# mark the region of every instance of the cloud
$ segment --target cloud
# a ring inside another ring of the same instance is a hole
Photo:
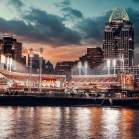
[[[133,23],[133,24],[135,35],[134,34],[135,38],[135,43],[139,43],[139,11],[131,9],[130,7],[128,10],[127,8],[127,12],[129,16],[130,21]]]
[[[103,32],[105,24],[108,20],[109,15],[110,17],[110,12],[108,12],[101,16],[94,18],[90,18],[84,17],[84,16],[81,11],[78,10],[73,8],[72,6],[71,8],[71,3],[65,3],[68,1],[64,0],[66,1],[62,1],[61,3],[57,3],[56,6],[60,7],[60,9],[63,13],[65,22],[66,23],[68,22],[70,25],[72,21],[72,28],[76,29],[82,37],[82,42],[84,42],[84,41],[88,43],[91,43],[92,41],[96,43],[98,41],[102,41],[103,37]]]
[[[55,3],[56,7],[59,7],[61,11],[62,11],[64,16],[64,20],[72,20],[74,18],[83,18],[83,16],[82,12],[77,9],[73,8],[71,4],[71,1],[69,0],[64,0],[64,1],[57,3]]]
[[[48,12],[38,9],[33,8],[28,11],[24,12],[22,12],[22,20],[6,20],[2,18],[0,18],[0,32],[5,33],[5,32],[9,32],[14,34],[25,40],[28,40],[32,42],[53,44],[51,45],[56,46],[60,46],[76,44],[79,45],[85,42],[92,44],[92,40],[94,42],[103,43],[104,29],[106,22],[108,22],[109,17],[111,13],[111,11],[106,12],[104,15],[93,18],[87,18],[82,16],[84,15],[76,14],[75,15],[82,18],[79,18],[81,19],[77,21],[72,28],[72,29],[65,26],[63,17],[47,13]],[[135,43],[139,43],[139,15],[139,11],[138,11],[131,9],[127,9],[127,12],[131,21],[132,22],[135,29]]]
[[[20,9],[24,6],[24,3],[20,0],[9,0],[8,3],[9,4],[13,6],[14,7],[19,10]]]
[[[134,0],[132,1],[138,3],[139,1],[139,0]]]
[[[65,0],[62,2],[60,3],[64,6],[68,6],[71,5],[71,1],[69,0]]]
[[[76,44],[80,44],[81,38],[81,36],[77,32],[70,29],[66,27],[65,26],[62,22],[62,18],[61,18],[58,16],[50,14],[42,10],[36,9],[32,9],[25,15],[22,16],[23,20],[6,20],[2,18],[0,18],[0,31],[4,33],[5,32],[10,32],[15,34],[18,36],[34,42],[43,43],[51,43],[51,44],[60,46],[61,45]]]
[[[92,40],[93,41],[101,41],[102,43],[103,37],[104,27],[106,23],[107,22],[111,12],[110,10],[109,12],[107,12],[102,16],[101,16],[94,18],[84,18],[75,25],[75,26],[81,33],[84,39],[84,41]]]
[[[102,42],[104,35],[104,29],[105,25],[108,21],[111,13],[111,11],[106,12],[104,15],[94,18],[84,18],[75,25],[75,28],[77,28],[83,37],[84,41],[92,40],[93,41],[98,41]],[[138,40],[139,36],[139,11],[129,8],[128,10],[127,8],[127,13],[128,13],[130,21],[134,24],[133,25],[135,32],[135,43],[139,43],[139,38]]]
[[[64,0],[64,1],[56,3],[55,4],[56,7],[61,7],[61,8],[69,6],[71,6],[71,1],[69,0]]]
[[[66,17],[70,17],[73,18],[71,17],[79,18],[83,18],[83,14],[81,13],[82,12],[76,9],[74,9],[70,7],[65,7],[63,8],[62,9],[63,13],[64,11],[64,16]]]

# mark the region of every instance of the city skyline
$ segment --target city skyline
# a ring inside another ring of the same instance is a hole
[[[139,139],[139,0],[0,0],[0,92],[0,139],[76,139]]]
[[[120,7],[126,9],[130,19],[135,29],[135,47],[138,52],[138,40],[139,32],[138,21],[139,9],[138,11],[139,3],[137,0],[126,0],[121,1],[113,0],[110,2],[101,0],[102,5],[96,0],[88,0],[85,2],[82,0],[72,1],[74,0],[59,0],[47,1],[41,0],[39,4],[35,5],[35,1],[29,0],[28,2],[21,0],[1,0],[0,25],[0,29],[1,35],[4,33],[10,33],[15,35],[23,44],[24,49],[24,53],[27,53],[26,47],[27,48],[33,47],[35,49],[41,47],[45,47],[44,54],[45,58],[46,58],[54,63],[58,61],[67,60],[73,60],[77,59],[86,52],[86,47],[102,46],[103,40],[103,32],[105,24],[108,20],[111,13],[111,10],[115,7]]]

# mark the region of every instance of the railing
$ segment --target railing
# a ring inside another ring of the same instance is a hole
[[[10,72],[5,70],[0,70],[0,73],[5,75],[8,74],[6,75],[11,75],[24,76],[28,76],[28,73],[12,72],[14,71]],[[66,78],[66,76],[64,75],[60,75],[46,74],[42,74],[42,77],[57,77],[61,78],[59,77]],[[38,77],[38,74],[32,74],[32,76],[37,77]]]

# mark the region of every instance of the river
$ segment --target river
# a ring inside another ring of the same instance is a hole
[[[119,108],[97,107],[4,107],[0,106],[0,139],[139,139],[139,109]]]

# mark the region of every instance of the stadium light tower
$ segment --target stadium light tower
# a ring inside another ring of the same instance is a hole
[[[11,56],[9,59],[9,69],[10,73],[12,70],[12,66],[13,60]]]
[[[43,48],[40,48],[40,68],[39,81],[39,91],[41,94],[42,90],[42,60],[43,56],[42,58]]]
[[[11,54],[7,54],[6,59],[6,63],[7,71],[11,71],[12,63],[12,58]]]
[[[124,59],[124,55],[122,53],[122,56],[120,60],[121,60],[122,64],[122,70],[124,73],[124,67],[125,63]]]
[[[106,62],[106,66],[108,71],[108,75],[110,75],[110,59],[107,59]]]
[[[9,66],[9,56],[6,56],[6,66],[8,72]]]
[[[112,64],[113,64],[114,72],[114,76],[116,73],[116,59],[113,59]]]
[[[30,52],[29,55],[30,59],[29,63],[30,61],[29,68],[29,93],[31,93],[32,85],[32,78],[31,80],[32,76],[32,61],[33,53],[33,49],[31,47],[29,51]]]
[[[88,75],[88,65],[87,61],[85,61],[84,66],[84,71],[85,75]]]
[[[78,71],[79,75],[81,75],[82,63],[80,62],[78,62]]]
[[[5,54],[4,56],[2,53],[1,58],[2,69],[4,69],[4,65],[6,64],[6,59]]]

